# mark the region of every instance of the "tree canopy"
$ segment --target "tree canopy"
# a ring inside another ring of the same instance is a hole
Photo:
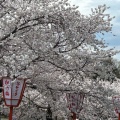
[[[64,98],[66,92],[76,91],[77,92],[84,91],[88,96],[85,100],[89,101],[88,104],[92,103],[88,109],[86,106],[86,111],[91,111],[92,108],[95,111],[101,107],[101,111],[106,111],[107,107],[102,102],[104,101],[98,101],[101,106],[97,106],[97,102],[98,96],[103,100],[103,96],[108,90],[100,85],[102,80],[112,82],[116,79],[115,68],[115,64],[104,64],[112,58],[110,58],[118,52],[113,49],[106,49],[107,47],[103,38],[99,39],[96,36],[96,34],[105,34],[105,32],[112,32],[112,26],[111,22],[114,17],[112,17],[104,12],[109,8],[105,5],[99,5],[98,8],[91,9],[91,13],[89,16],[85,16],[78,10],[76,6],[71,6],[67,0],[0,0],[0,72],[1,76],[8,76],[12,78],[17,77],[23,77],[31,79],[32,83],[37,83],[37,91],[32,95],[34,99],[32,103],[36,108],[37,105],[36,111],[40,108],[45,107],[50,104],[55,115],[59,113],[64,115],[67,114],[66,105]],[[97,115],[95,116],[91,113],[87,115],[92,118],[92,116],[99,118],[104,119],[104,117],[110,118],[109,110],[103,117]],[[92,98],[92,102],[88,98],[94,94],[96,97]],[[108,96],[104,97],[109,102]],[[81,115],[85,117],[85,113]],[[92,105],[94,101],[96,104]],[[94,105],[97,108],[93,108]],[[98,94],[95,95],[96,91]],[[33,95],[36,93],[36,96]]]

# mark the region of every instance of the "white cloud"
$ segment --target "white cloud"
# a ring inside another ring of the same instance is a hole
[[[86,15],[90,13],[91,8],[89,6],[91,5],[92,1],[93,0],[79,0],[81,1],[76,0],[72,0],[70,1],[72,5],[80,6],[79,7],[79,11],[80,9],[81,14],[85,14]]]
[[[113,8],[114,9],[116,9],[119,8],[120,3],[120,0],[98,0],[100,1],[96,0],[97,1],[93,0],[69,0],[73,6],[73,4],[80,7],[79,8],[79,9],[81,13],[87,15],[91,13],[91,8],[95,8],[99,5],[101,5],[106,4],[106,5],[111,7],[110,11],[109,9],[110,14],[117,15],[119,14],[117,14],[119,11],[119,9],[118,10],[118,11],[114,12]]]
[[[120,54],[115,54],[117,55],[113,56],[113,58],[119,60],[120,62]]]
[[[120,0],[95,0],[97,1],[93,0],[68,0],[71,1],[72,6],[73,5],[79,6],[79,8],[78,8],[81,14],[88,15],[91,13],[91,8],[95,8],[99,6],[97,5],[101,5],[105,4],[111,8],[105,12],[109,14],[113,17],[113,16],[117,17],[112,21],[113,27],[113,34],[117,35],[117,36],[113,38],[113,37],[107,35],[103,38],[107,41],[105,42],[109,42],[109,47],[115,47],[116,50],[120,50],[120,31],[119,33],[120,25],[120,9],[119,4],[120,6]],[[116,58],[119,60],[120,60],[120,54],[118,54],[113,57]]]

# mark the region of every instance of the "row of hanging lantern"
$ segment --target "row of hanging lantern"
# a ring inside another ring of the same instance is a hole
[[[9,120],[12,120],[13,111],[13,107],[18,107],[22,99],[26,85],[26,79],[20,78],[15,79],[14,81],[11,79],[7,77],[2,77],[2,79],[0,81],[0,94],[3,90],[3,98],[5,102],[5,105],[10,107],[10,109]],[[76,114],[79,114],[83,108],[83,103],[85,95],[83,92],[79,92],[81,93],[67,93],[66,96],[69,110],[71,111],[71,118],[72,120],[76,120]],[[114,98],[113,96],[113,103],[115,107],[115,110],[118,115],[118,119],[120,120],[120,98],[119,96],[115,96]],[[50,105],[49,104],[46,112],[46,120],[52,120],[52,113]],[[2,105],[2,101],[0,99],[0,107],[3,109],[4,109],[4,107],[2,108],[1,103]],[[32,85],[34,89],[35,88],[36,90],[36,85]],[[1,120],[1,116],[0,115],[0,120]],[[1,111],[0,109],[0,113],[1,115]],[[29,86],[31,84],[30,82]]]

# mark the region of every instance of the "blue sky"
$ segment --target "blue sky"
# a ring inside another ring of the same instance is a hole
[[[111,15],[111,16],[115,16],[114,20],[112,21],[113,27],[112,31],[114,35],[117,35],[115,36],[111,35],[113,34],[106,34],[104,37],[104,39],[106,42],[106,43],[110,44],[107,46],[111,48],[115,47],[116,50],[120,50],[120,0],[69,0],[72,5],[80,6],[79,7],[79,11],[80,9],[81,14],[88,15],[91,13],[91,8],[95,8],[99,6],[97,5],[101,5],[105,4],[109,7],[111,8],[109,9],[105,12]],[[119,60],[120,62],[120,53],[116,55],[115,54],[114,58]],[[102,37],[103,37],[103,36],[99,36]]]

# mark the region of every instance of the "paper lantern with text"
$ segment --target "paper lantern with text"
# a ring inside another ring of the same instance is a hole
[[[22,98],[25,88],[26,84],[25,86],[25,79],[19,78],[18,78],[15,80],[13,82],[11,78],[4,77],[6,78],[3,78],[3,97],[5,101],[5,105],[7,106],[11,106],[15,107],[19,106],[20,102],[21,102]]]
[[[76,113],[80,113],[80,112],[83,108],[83,103],[85,95],[83,92],[79,92],[81,93],[68,93],[66,94],[68,107],[70,111]]]

